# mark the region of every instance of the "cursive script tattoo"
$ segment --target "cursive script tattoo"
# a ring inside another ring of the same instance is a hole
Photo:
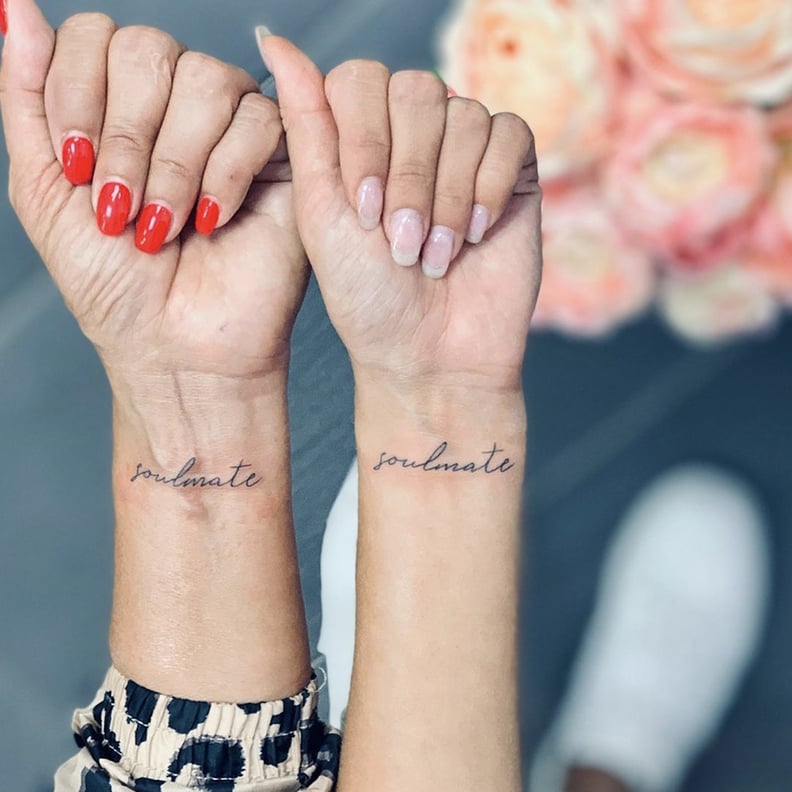
[[[477,473],[494,474],[505,473],[516,466],[508,457],[504,457],[500,462],[496,459],[497,455],[503,454],[504,450],[499,448],[494,443],[491,450],[481,452],[486,458],[482,464],[474,461],[466,462],[457,462],[441,461],[445,455],[448,448],[448,442],[442,442],[425,460],[419,461],[392,455],[387,452],[383,452],[378,463],[373,467],[374,471],[379,471],[385,467],[401,467],[407,469],[420,469],[428,472]]]
[[[246,463],[242,460],[239,464],[230,466],[233,473],[230,477],[214,476],[201,476],[189,475],[198,462],[194,457],[188,460],[175,476],[170,476],[150,470],[140,463],[137,466],[137,471],[130,481],[134,483],[140,480],[147,480],[176,489],[184,489],[229,488],[233,489],[252,488],[260,484],[262,480],[255,472],[251,472],[252,465]]]

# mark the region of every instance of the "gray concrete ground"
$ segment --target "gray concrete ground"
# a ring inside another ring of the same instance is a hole
[[[744,474],[763,494],[770,514],[776,576],[773,611],[761,655],[719,736],[695,768],[686,792],[784,792],[792,775],[792,642],[785,628],[792,615],[792,543],[787,526],[792,525],[790,418],[792,324],[770,342],[742,343],[712,354],[686,350],[649,318],[606,342],[587,345],[544,336],[533,339],[525,373],[531,414],[532,464],[527,486],[530,519],[527,548],[530,569],[525,592],[523,681],[526,759],[552,716],[592,604],[598,566],[618,517],[639,487],[670,464],[692,458],[720,462]],[[0,206],[0,598],[0,789],[18,792],[51,790],[52,769],[74,749],[68,727],[71,710],[88,702],[107,668],[106,631],[110,607],[112,528],[109,470],[109,396],[102,369],[44,274],[5,200]],[[433,29],[448,0],[340,0],[240,0],[223,4],[199,0],[124,4],[95,0],[92,9],[108,11],[122,23],[143,22],[164,27],[189,44],[261,73],[251,30],[260,22],[304,45],[325,69],[351,56],[374,56],[394,67],[433,67]],[[312,641],[316,640],[320,623],[318,561],[324,520],[353,455],[351,383],[345,356],[313,288],[296,329],[292,386],[296,514]],[[76,0],[43,2],[54,23],[87,6]],[[6,182],[7,162],[0,157],[0,182]]]

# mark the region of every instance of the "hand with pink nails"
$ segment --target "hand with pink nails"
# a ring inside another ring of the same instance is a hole
[[[244,71],[203,54],[187,51],[171,35],[142,26],[119,28],[104,14],[80,14],[67,20],[55,34],[33,0],[6,0],[9,20],[2,65],[2,112],[10,158],[10,193],[15,210],[85,334],[95,344],[109,374],[116,399],[152,395],[152,382],[179,376],[196,392],[206,380],[248,384],[273,374],[285,377],[291,328],[305,292],[309,271],[294,219],[291,184],[280,116],[276,104],[261,94],[257,81]]]
[[[492,115],[478,102],[451,95],[440,79],[430,72],[391,72],[380,63],[352,60],[336,68],[325,78],[302,52],[282,38],[260,35],[262,57],[275,77],[293,174],[298,227],[332,319],[351,356],[356,375],[413,383],[430,381],[492,389],[518,389],[528,329],[540,282],[540,192],[533,136],[524,121],[511,114]]]

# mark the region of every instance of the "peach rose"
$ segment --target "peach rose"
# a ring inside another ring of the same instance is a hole
[[[651,301],[655,287],[655,271],[647,255],[623,240],[600,195],[592,184],[572,189],[549,190],[546,194],[544,208],[544,270],[542,287],[533,323],[538,327],[550,327],[575,335],[595,336],[604,334],[647,308]]]
[[[621,18],[626,49],[637,67],[660,88],[678,95],[709,98],[719,101],[741,100],[761,104],[778,104],[792,94],[792,3],[788,0],[613,0],[614,8]]]
[[[747,243],[752,214],[769,187],[777,158],[764,115],[755,109],[668,102],[644,93],[637,99],[627,99],[630,109],[621,127],[613,156],[605,171],[606,191],[613,209],[629,234],[663,260],[686,269],[704,269],[718,264],[738,252]]]
[[[745,253],[741,265],[764,284],[765,288],[785,305],[792,308],[792,240],[787,245],[777,248],[773,251],[763,249],[756,247]]]
[[[617,66],[611,43],[615,37],[607,33],[606,17],[598,0],[465,0],[454,11],[441,40],[442,73],[447,82],[459,93],[479,99],[494,112],[514,112],[530,123],[536,138],[543,178],[552,178],[586,167],[596,162],[608,148],[616,87]]]
[[[770,130],[778,149],[779,163],[768,197],[761,209],[754,228],[754,232],[757,243],[767,252],[774,255],[781,249],[792,245],[792,103],[771,115],[770,120]]]
[[[709,272],[672,275],[664,280],[659,291],[659,309],[668,324],[680,335],[693,342],[706,345],[744,335],[770,332],[780,315],[780,307],[761,278],[757,277],[740,262],[734,262]]]

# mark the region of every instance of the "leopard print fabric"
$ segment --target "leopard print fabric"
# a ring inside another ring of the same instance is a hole
[[[187,789],[215,792],[333,792],[340,759],[341,733],[325,725],[317,716],[318,693],[315,674],[307,687],[295,696],[274,702],[244,704],[210,703],[169,697],[144,688],[111,668],[90,707],[75,711],[72,724],[79,752],[56,771],[54,792],[117,792],[130,789],[136,792],[182,792]]]

